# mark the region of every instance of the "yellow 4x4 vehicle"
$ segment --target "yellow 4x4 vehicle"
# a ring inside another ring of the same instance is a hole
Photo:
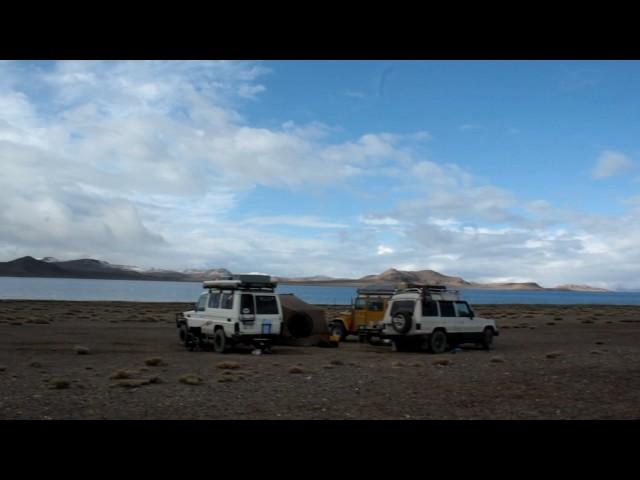
[[[329,323],[329,329],[332,336],[338,336],[342,341],[350,334],[358,335],[365,330],[375,326],[383,319],[389,301],[395,292],[395,288],[378,286],[372,286],[356,290],[358,295],[353,299],[351,310],[341,312],[333,319]]]

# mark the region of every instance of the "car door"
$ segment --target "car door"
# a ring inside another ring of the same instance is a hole
[[[457,336],[461,331],[461,329],[456,313],[454,302],[450,301],[441,300],[438,301],[440,313],[440,323],[446,330],[449,334]]]
[[[200,295],[200,296],[195,306],[194,311],[190,316],[189,327],[201,327],[205,323],[206,319],[205,315],[207,304],[209,300],[209,293],[204,293]]]
[[[454,301],[460,332],[462,335],[462,341],[471,341],[474,335],[479,332],[479,322],[473,318],[473,312],[472,310],[466,301]]]

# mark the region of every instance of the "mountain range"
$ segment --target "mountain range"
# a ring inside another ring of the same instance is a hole
[[[180,272],[160,269],[144,269],[133,266],[112,264],[105,261],[90,259],[84,259],[61,261],[51,257],[37,259],[29,256],[6,262],[0,262],[0,276],[105,279],[136,280],[181,281],[196,282],[223,278],[233,274],[225,268],[209,269],[188,269]],[[392,268],[376,275],[368,275],[357,279],[341,278],[334,278],[323,276],[301,277],[273,277],[281,283],[288,284],[323,285],[363,287],[382,283],[395,284],[401,282],[445,285],[453,288],[511,290],[553,290],[598,292],[608,290],[584,285],[573,284],[561,285],[551,289],[542,287],[534,282],[482,283],[467,281],[460,277],[445,275],[432,270],[404,271]]]

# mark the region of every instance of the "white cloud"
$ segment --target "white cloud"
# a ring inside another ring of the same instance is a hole
[[[599,157],[596,165],[591,172],[593,178],[600,179],[621,174],[635,168],[635,163],[626,155],[620,152],[608,150],[603,152]]]
[[[239,224],[245,224],[266,226],[271,225],[286,225],[313,228],[327,228],[331,229],[336,228],[348,228],[350,225],[324,221],[312,216],[303,216],[284,215],[280,216],[265,216],[252,218],[240,221]]]
[[[51,68],[0,62],[0,255],[4,261],[22,255],[99,258],[117,263],[166,268],[226,267],[234,271],[264,271],[276,275],[322,275],[355,277],[383,271],[393,264],[405,269],[433,269],[472,280],[482,277],[532,279],[548,286],[564,283],[638,286],[640,212],[637,208],[618,219],[561,210],[543,199],[523,202],[512,192],[483,181],[461,167],[424,158],[412,147],[414,142],[431,140],[427,131],[409,133],[373,132],[337,142],[330,140],[336,128],[317,122],[302,124],[282,120],[279,128],[256,127],[239,113],[239,105],[268,93],[263,80],[269,70],[250,62],[59,62]],[[271,209],[266,216],[253,213],[245,198],[256,188],[291,190],[318,196],[308,213],[289,214],[286,203]],[[354,186],[369,179],[376,180],[366,187],[366,211],[344,209],[354,224],[317,212],[322,200],[338,188],[347,200],[359,194]],[[598,179],[627,171],[635,164],[621,152],[605,151],[593,174]],[[300,235],[289,235],[279,227],[298,227]]]
[[[397,225],[400,223],[397,219],[385,216],[386,217],[374,217],[370,215],[364,216],[358,216],[358,221],[364,224],[369,225]]]
[[[394,249],[391,248],[383,245],[378,245],[377,250],[377,254],[380,255],[385,255],[389,254],[394,253]]]

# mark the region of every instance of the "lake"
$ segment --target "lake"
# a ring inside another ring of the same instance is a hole
[[[194,301],[202,291],[202,282],[178,282],[115,280],[12,277],[0,277],[0,299],[79,300],[143,301],[162,302],[187,302]],[[478,290],[461,290],[462,296],[472,304],[595,304],[640,305],[640,292],[596,292],[533,291]],[[293,293],[304,301],[314,304],[340,304],[349,305],[357,290],[353,287],[291,285],[278,285],[277,293]]]

